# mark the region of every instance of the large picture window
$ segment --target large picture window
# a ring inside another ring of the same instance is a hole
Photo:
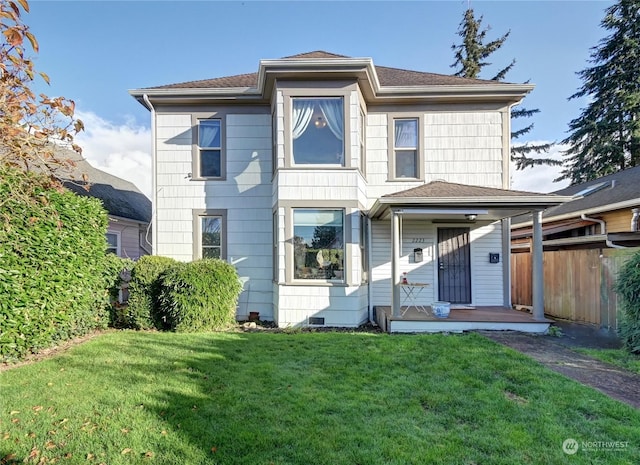
[[[293,213],[294,233],[294,279],[329,280],[344,280],[344,210],[295,209]]]
[[[343,97],[335,98],[292,98],[292,122],[291,126],[293,145],[293,164],[344,165],[344,120]]]
[[[419,161],[418,152],[418,118],[413,118],[409,119],[394,119],[394,165],[395,169],[394,178],[412,178],[414,179],[419,177],[419,169],[418,165]]]
[[[205,119],[198,121],[198,130],[197,141],[199,156],[199,177],[204,178],[215,177],[213,178],[222,177],[222,150],[221,119]]]

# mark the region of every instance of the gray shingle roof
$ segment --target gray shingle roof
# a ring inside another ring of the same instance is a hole
[[[542,194],[520,191],[494,188],[461,184],[445,182],[446,181],[433,181],[417,187],[383,196],[387,198],[454,198],[477,197],[515,197],[513,196],[530,197]]]
[[[549,218],[580,213],[586,210],[606,210],[609,205],[636,200],[640,206],[640,166],[629,169],[595,179],[581,184],[577,184],[554,192],[554,194],[565,196],[573,196],[592,187],[601,187],[597,190],[584,196],[548,209],[544,211],[543,218]],[[514,224],[522,223],[531,219],[529,215],[512,219]]]
[[[385,87],[406,86],[445,85],[472,85],[501,84],[496,81],[476,79],[471,79],[454,76],[379,66],[375,66],[380,84]],[[258,81],[258,73],[250,73],[230,76],[171,84],[152,87],[147,89],[176,89],[215,88],[230,88],[257,87]],[[307,59],[322,59],[351,58],[346,56],[323,51],[314,51],[281,58],[286,60]]]
[[[101,200],[105,209],[111,215],[147,223],[151,222],[151,214],[152,210],[151,201],[132,183],[95,168],[77,153],[69,150],[60,149],[56,151],[58,157],[73,160],[77,165],[59,176],[67,188],[80,195],[90,196]],[[83,187],[87,184],[81,180],[84,173],[87,177],[90,186],[88,191]]]

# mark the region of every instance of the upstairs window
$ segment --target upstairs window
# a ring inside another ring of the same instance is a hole
[[[344,166],[344,109],[342,96],[335,98],[292,98],[292,105],[293,110],[292,119],[293,163],[297,165],[333,165]]]
[[[366,173],[366,143],[365,145],[366,137],[366,123],[365,125],[366,118],[364,113],[362,109],[360,109],[358,115],[358,131],[360,154],[360,160],[359,158],[360,170],[364,176]]]
[[[222,139],[221,134],[222,124],[220,119],[206,119],[198,121],[198,136],[197,140],[199,161],[198,166],[199,168],[198,173],[200,178],[217,178],[222,177],[222,147],[221,143]]]
[[[396,179],[408,178],[413,179],[419,178],[420,174],[419,171],[418,140],[418,118],[403,118],[394,120],[393,167],[394,168],[393,175]]]

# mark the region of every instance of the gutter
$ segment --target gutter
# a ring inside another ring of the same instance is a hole
[[[637,207],[640,203],[640,198],[636,198],[612,204],[608,204],[588,209],[575,211],[556,216],[544,217],[543,222],[553,222],[572,218],[581,217],[582,214],[587,215],[595,214],[632,207]],[[532,220],[527,220],[527,221],[516,223],[511,225],[511,229],[517,229],[523,227],[532,225]],[[578,198],[570,197],[562,197],[570,199],[566,201],[578,200],[583,197]]]
[[[156,218],[157,212],[156,208],[157,202],[157,176],[156,143],[156,112],[146,93],[142,97],[147,107],[151,113],[151,130],[152,144],[151,146],[152,152],[152,206],[151,219],[145,235],[145,241],[151,246],[151,255],[155,254],[155,249],[154,244],[157,240],[157,223]],[[151,241],[149,241],[149,229],[151,229],[152,233]]]
[[[592,221],[592,222],[600,224],[601,235],[605,237],[605,241],[607,246],[611,248],[622,249],[628,248],[627,247],[615,244],[611,240],[607,238],[606,225],[605,221],[600,219],[588,217],[584,214],[581,214],[581,219],[588,221]]]

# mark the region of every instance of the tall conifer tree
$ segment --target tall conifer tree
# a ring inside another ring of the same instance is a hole
[[[588,103],[579,117],[569,123],[569,136],[562,142],[571,146],[565,153],[565,166],[558,180],[569,179],[572,184],[580,183],[635,166],[640,165],[640,0],[621,0],[606,9],[601,26],[612,33],[600,41],[597,47],[593,47],[590,62],[594,65],[577,73],[581,78],[584,85],[568,99],[588,97]]]
[[[482,28],[483,17],[476,19],[473,9],[469,8],[465,12],[464,17],[459,26],[458,33],[462,40],[461,44],[451,46],[456,60],[450,67],[458,69],[454,75],[478,80],[483,67],[493,64],[485,60],[501,47],[509,36],[510,31],[495,40],[485,43],[486,37],[491,27]],[[519,145],[511,145],[511,160],[516,163],[516,169],[522,169],[538,165],[560,165],[559,161],[546,158],[534,158],[530,155],[546,153],[550,150],[551,144],[533,144],[528,143]],[[511,111],[512,119],[531,117],[541,111],[537,109],[519,108]],[[524,127],[511,132],[511,137],[513,141],[530,132],[535,125],[532,123]],[[515,64],[515,58],[510,64],[500,70],[491,80],[502,81]]]

